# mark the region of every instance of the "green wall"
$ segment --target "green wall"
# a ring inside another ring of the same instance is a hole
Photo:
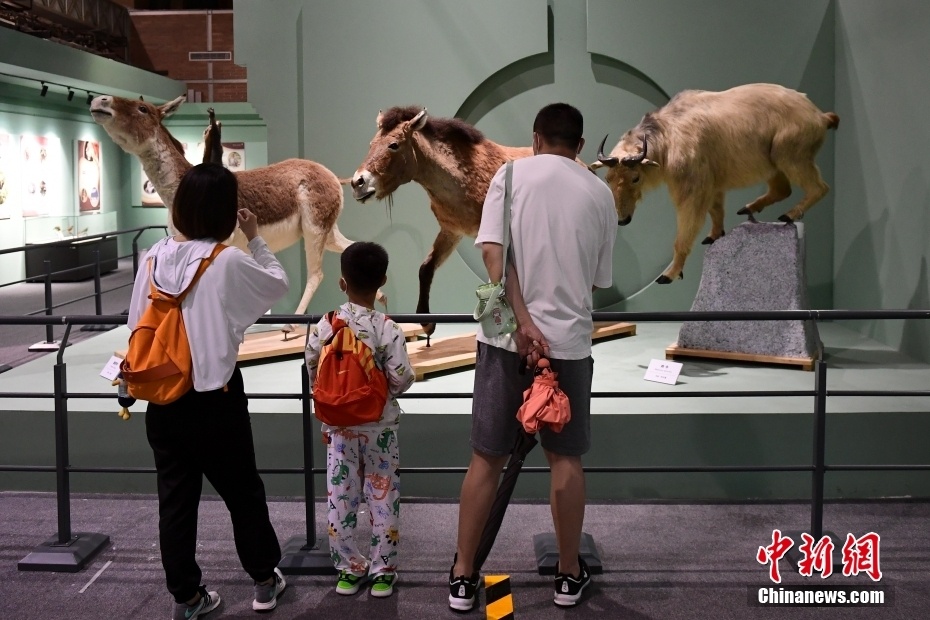
[[[928,286],[928,237],[930,233],[930,133],[930,84],[926,77],[925,63],[930,56],[930,5],[916,0],[878,3],[862,0],[841,0],[836,7],[836,102],[841,124],[836,136],[836,175],[835,254],[834,292],[836,308],[927,309],[930,305]],[[860,324],[863,332],[924,361],[930,360],[930,326],[924,321],[879,321]]]
[[[269,160],[298,156],[318,160],[341,177],[351,176],[365,156],[378,110],[396,105],[423,104],[435,116],[461,116],[478,125],[491,139],[505,144],[529,145],[534,112],[547,103],[561,99],[577,105],[585,115],[587,143],[582,158],[593,162],[600,139],[609,132],[612,141],[673,94],[686,88],[721,89],[748,82],[776,82],[805,91],[824,111],[833,109],[834,11],[830,0],[750,1],[745,2],[673,0],[646,3],[629,0],[519,0],[507,1],[395,0],[386,4],[357,0],[291,0],[278,2],[273,16],[261,1],[239,0],[235,8],[236,61],[249,69],[249,99],[268,124]],[[665,188],[647,195],[632,225],[618,230],[614,289],[597,293],[597,307],[634,310],[689,309],[699,282],[703,247],[696,247],[686,268],[686,280],[662,287],[651,283],[670,261],[675,219]],[[430,213],[425,191],[410,183],[395,193],[392,212],[383,204],[359,205],[348,191],[340,228],[350,238],[375,240],[386,246],[392,258],[387,291],[393,312],[413,312],[417,295],[417,268],[429,250],[439,227]],[[432,295],[433,312],[469,312],[474,306],[473,287],[484,273],[478,255],[467,238],[438,272]],[[813,307],[832,308],[832,193],[806,217],[808,276]],[[324,266],[327,277],[310,306],[310,312],[324,311],[342,300],[335,285],[339,263],[329,254]],[[735,211],[761,193],[762,186],[729,194],[727,228],[742,222]],[[833,135],[818,157],[828,183],[833,184]],[[765,218],[773,219],[792,206],[773,206]],[[299,259],[286,265],[292,274],[302,267]]]

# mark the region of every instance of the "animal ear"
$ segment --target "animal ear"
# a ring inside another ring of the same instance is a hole
[[[158,108],[163,119],[175,113],[182,103],[186,102],[186,95],[181,95],[172,101],[164,104]]]
[[[380,130],[382,126],[383,112],[384,111],[381,110],[380,109],[376,118],[376,127]]]
[[[419,131],[423,129],[428,121],[428,117],[426,107],[421,112],[417,114],[414,118],[409,121],[407,130],[410,132]]]
[[[661,165],[657,162],[649,159],[645,159],[640,163],[645,166],[651,166],[658,167]]]
[[[603,162],[597,161],[592,163],[587,166],[589,170],[593,172],[604,166]]]

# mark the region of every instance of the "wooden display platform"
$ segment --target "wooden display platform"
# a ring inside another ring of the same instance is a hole
[[[805,371],[812,371],[815,359],[811,358],[799,358],[730,352],[699,349],[692,349],[680,347],[675,343],[666,348],[666,359],[674,360],[685,357],[727,360],[745,362],[780,365],[796,366]]]
[[[407,351],[418,382],[429,374],[475,365],[476,349],[476,333],[469,333],[461,335],[430,339],[430,347],[426,347],[426,339],[421,339],[407,344]],[[598,340],[613,337],[636,335],[636,325],[629,323],[620,323],[600,322],[595,324],[591,339]]]

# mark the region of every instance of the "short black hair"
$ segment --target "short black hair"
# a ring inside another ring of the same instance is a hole
[[[341,272],[349,288],[361,294],[368,294],[375,293],[381,285],[386,275],[389,259],[386,250],[379,244],[372,242],[354,242],[345,249],[341,256]]]
[[[547,144],[575,149],[583,137],[583,117],[579,110],[566,103],[553,103],[542,108],[538,113],[534,122],[533,131],[543,137]]]
[[[182,177],[175,194],[172,211],[172,218],[175,226],[179,232],[189,239],[212,239],[222,242],[233,234],[237,223],[238,201],[238,183],[235,175],[220,164],[212,163],[203,163],[192,167]]]

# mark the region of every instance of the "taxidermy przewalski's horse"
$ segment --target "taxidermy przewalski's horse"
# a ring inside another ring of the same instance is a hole
[[[355,199],[363,203],[372,197],[380,200],[391,195],[400,185],[413,181],[423,186],[430,198],[430,207],[441,227],[429,253],[419,269],[419,296],[416,313],[429,313],[429,293],[436,269],[448,258],[463,236],[477,236],[484,200],[493,175],[506,161],[532,155],[532,148],[503,146],[489,140],[476,128],[459,119],[429,118],[426,109],[411,106],[392,108],[376,116],[377,131],[370,144],[369,152],[350,182]],[[429,335],[433,333],[435,324],[423,325]]]
[[[240,206],[248,208],[256,215],[260,234],[274,253],[303,239],[308,275],[304,292],[296,311],[297,315],[304,312],[323,277],[322,262],[324,249],[340,253],[352,243],[340,233],[336,221],[343,208],[343,192],[338,178],[328,169],[311,160],[289,159],[267,166],[237,173]],[[139,158],[146,173],[169,210],[169,225],[171,207],[180,178],[192,166],[184,157],[182,146],[162,124],[163,119],[174,113],[184,100],[184,95],[159,107],[143,101],[109,96],[98,96],[91,102],[90,111],[95,121],[102,126],[118,146]],[[247,251],[247,239],[238,227],[229,243]]]
[[[208,108],[209,123],[203,134],[204,146],[202,163],[215,163],[222,164],[223,148],[221,138],[221,122],[216,121],[214,108]]]
[[[790,196],[792,183],[800,187],[805,195],[797,205],[778,219],[788,223],[801,219],[805,212],[829,191],[814,160],[824,141],[827,129],[836,129],[840,118],[832,112],[823,113],[804,94],[773,84],[748,84],[722,92],[682,91],[662,108],[647,114],[638,125],[626,132],[607,158],[603,155],[604,139],[599,150],[598,159],[590,168],[610,167],[605,178],[614,195],[621,226],[629,223],[642,193],[665,182],[676,208],[677,228],[673,261],[656,281],[662,285],[682,276],[684,263],[708,214],[712,224],[711,233],[702,243],[711,243],[723,235],[724,195],[727,190],[767,182],[769,191],[737,212],[751,217],[766,207]]]

